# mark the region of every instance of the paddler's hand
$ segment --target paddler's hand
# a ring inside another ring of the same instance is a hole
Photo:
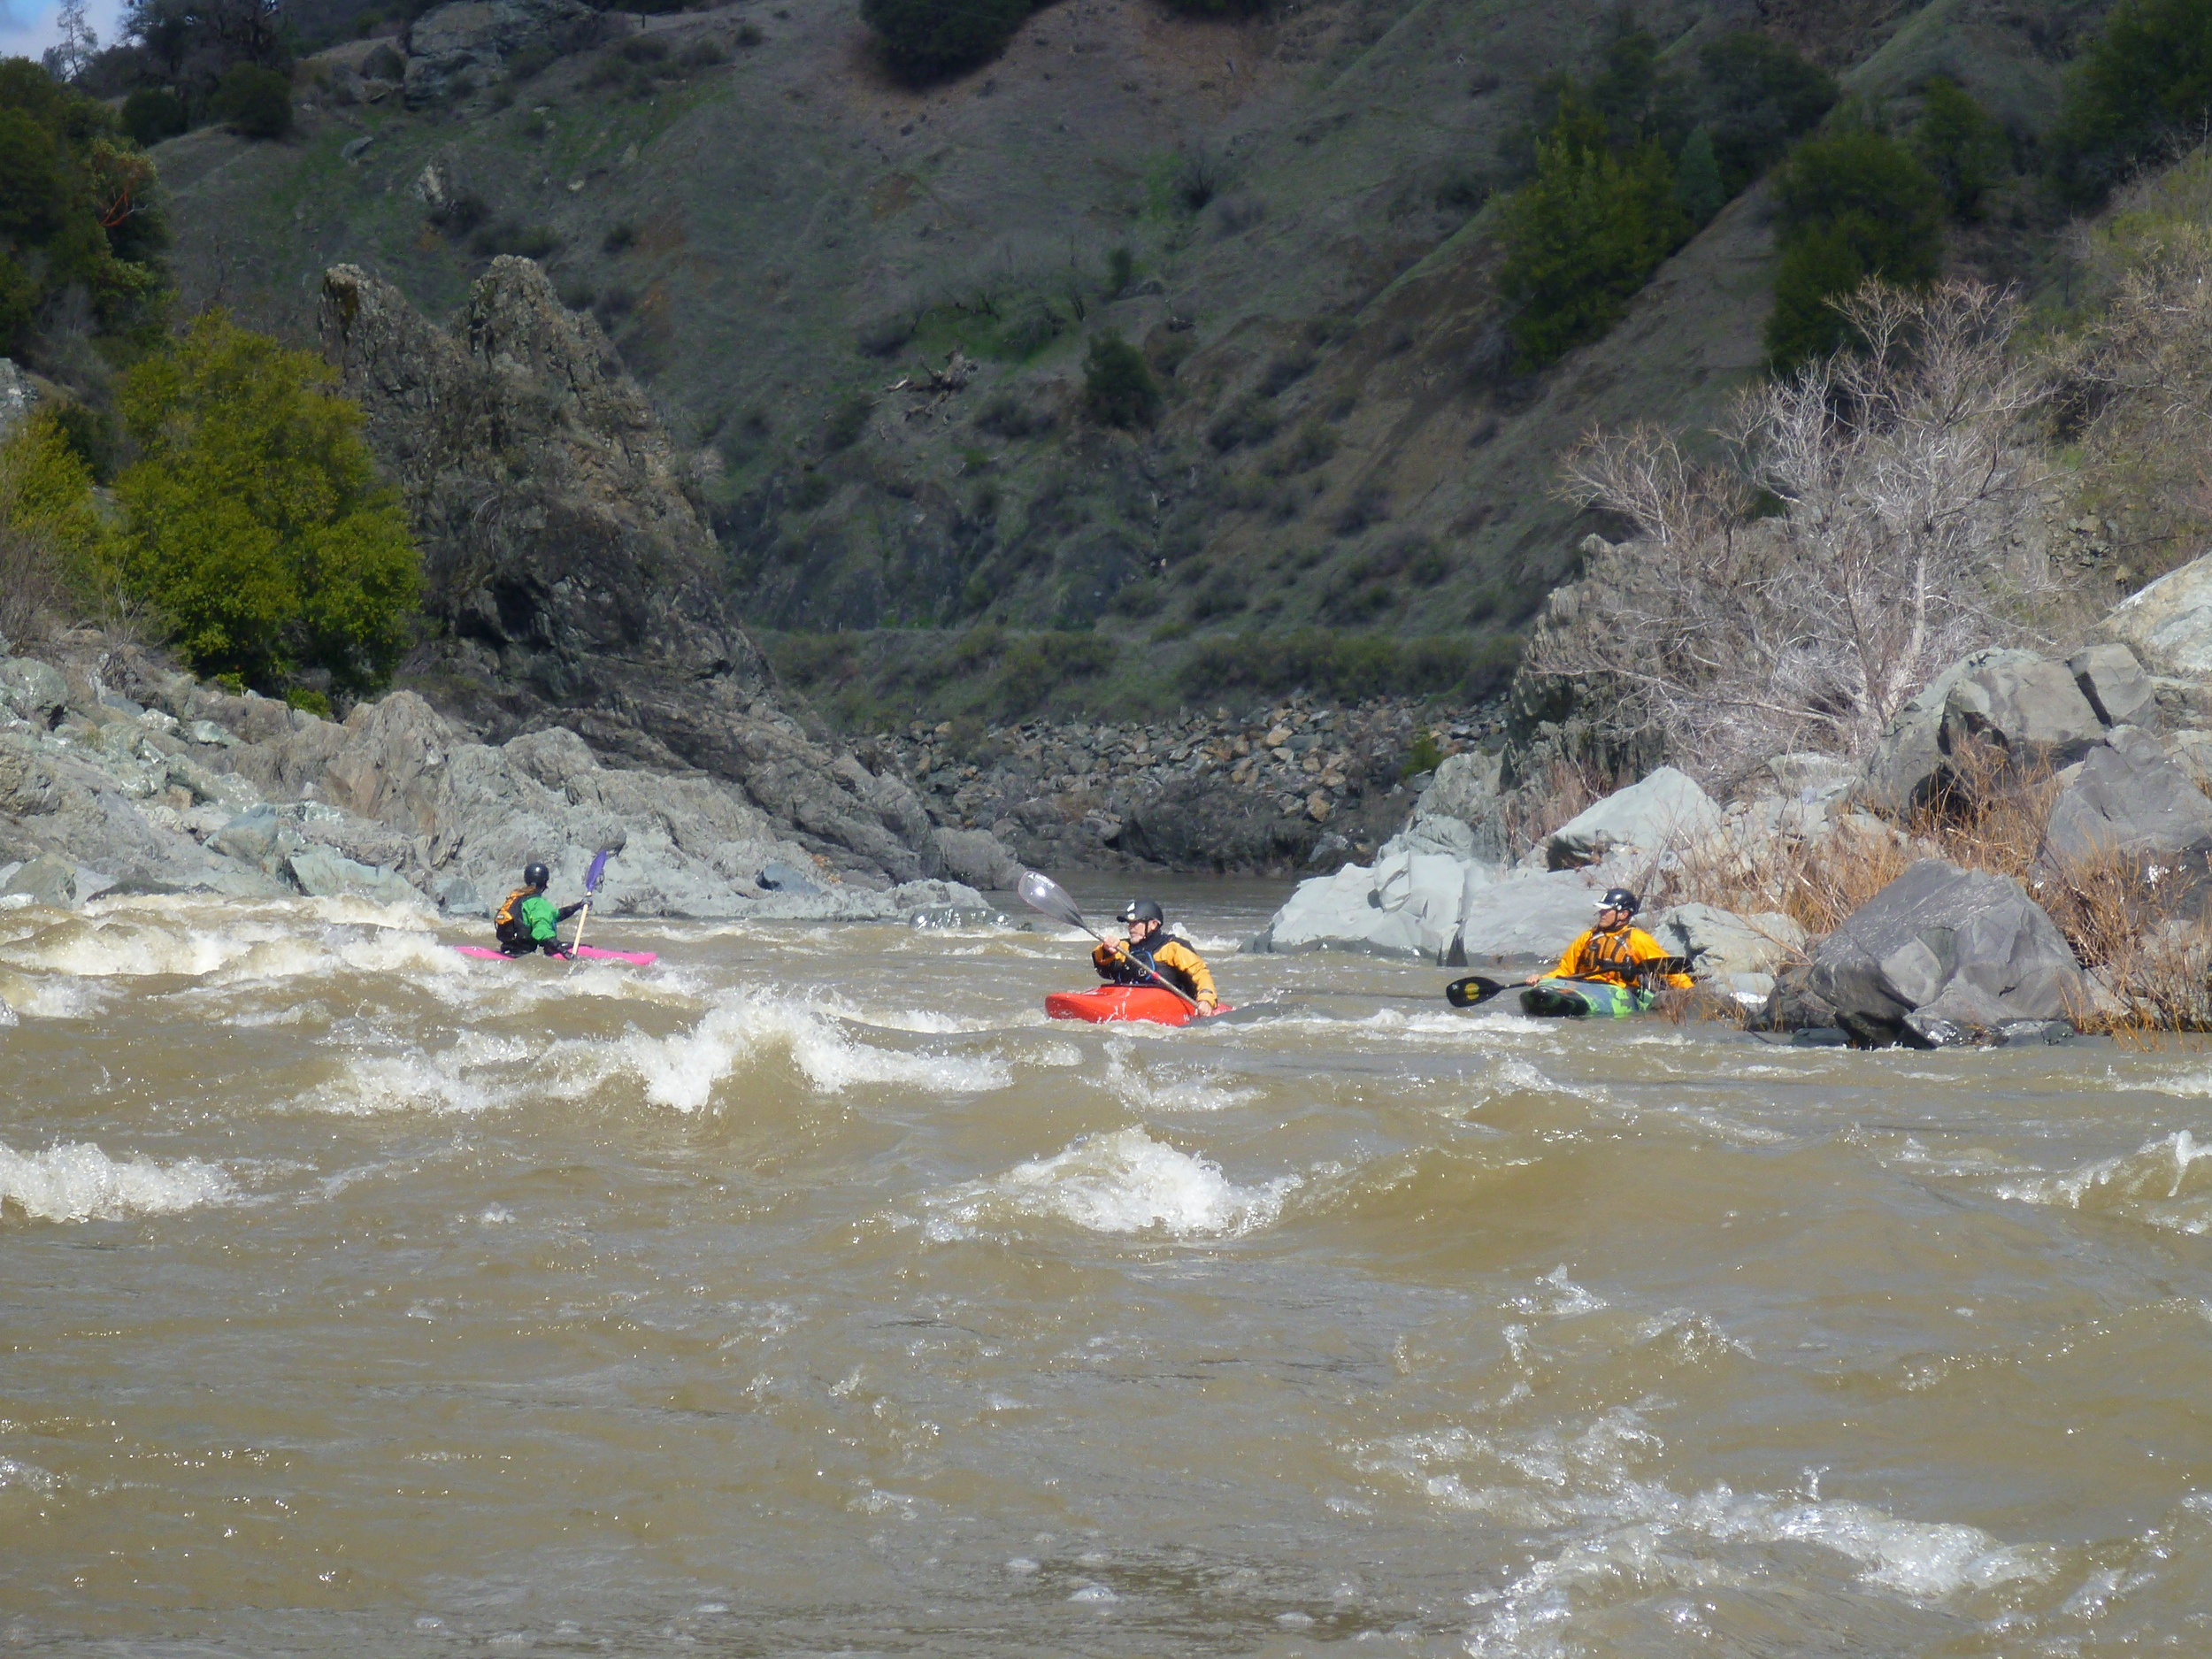
[[[1197,999],[1197,1012],[1200,1017],[1209,1017],[1217,1012],[1217,1002],[1216,999],[1202,996]]]

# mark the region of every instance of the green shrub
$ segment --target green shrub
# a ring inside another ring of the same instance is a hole
[[[1409,779],[1425,773],[1432,773],[1440,766],[1444,757],[1433,732],[1425,726],[1417,731],[1400,769],[1401,779]]]
[[[1780,373],[1847,343],[1847,325],[1831,303],[1873,276],[1904,288],[1932,281],[1940,264],[1943,199],[1940,188],[1905,144],[1887,134],[1855,125],[1808,140],[1793,150],[1777,177],[1776,199],[1779,249],[1773,307],[1765,334],[1770,363]]]
[[[1085,363],[1085,402],[1093,417],[1107,424],[1125,428],[1150,424],[1157,409],[1161,395],[1141,353],[1115,332],[1106,331],[1092,337]]]
[[[1968,219],[1978,215],[1982,198],[2005,167],[2007,148],[2002,130],[1975,99],[1949,77],[1937,76],[1923,90],[1923,112],[1911,132],[1911,148],[1942,192],[1951,215]]]
[[[188,126],[184,100],[170,88],[148,87],[134,90],[125,100],[119,114],[124,131],[142,148],[183,134]]]
[[[1379,695],[1482,696],[1505,684],[1517,663],[1519,642],[1509,636],[1481,641],[1450,637],[1399,638],[1385,634],[1308,630],[1285,634],[1247,634],[1203,641],[1187,658],[1179,678],[1183,693],[1197,701],[1235,689],[1274,693],[1302,687],[1345,702]]]
[[[1675,200],[1692,226],[1701,227],[1711,220],[1729,199],[1709,127],[1700,126],[1691,133],[1677,159],[1674,188]]]
[[[171,620],[180,650],[201,672],[226,672],[268,686],[303,668],[327,672],[338,686],[371,687],[388,677],[400,653],[419,582],[419,561],[400,505],[377,481],[357,406],[327,389],[336,374],[312,354],[289,349],[209,313],[182,340],[123,376],[119,405],[139,458],[117,479],[113,495],[127,520],[121,561],[126,585]]]
[[[321,718],[328,719],[333,710],[327,695],[321,691],[304,687],[291,687],[284,692],[284,701],[289,706]]]
[[[1556,140],[1539,146],[1536,176],[1506,202],[1499,230],[1504,254],[1499,288],[1515,311],[1509,326],[1519,368],[1532,371],[1608,331],[1655,268],[1686,238],[1690,226],[1674,196],[1672,171],[1663,150],[1648,144],[1625,159],[1567,134],[1563,119]]]
[[[292,130],[293,116],[289,76],[283,72],[242,62],[231,65],[219,82],[211,104],[213,112],[240,135],[255,140],[274,140],[287,135]]]
[[[2176,134],[2194,133],[2212,109],[2212,0],[2122,0],[2068,77],[2062,112],[2047,142],[2053,178],[2062,194],[2079,204],[2100,199],[2139,158],[2156,150]]]
[[[1835,104],[1839,90],[1833,79],[1786,46],[1747,29],[1723,35],[1704,46],[1700,53],[1707,122],[1726,196],[1732,196],[1781,157],[1793,139],[1811,129]]]
[[[876,35],[885,60],[903,78],[918,82],[934,81],[970,70],[997,57],[1032,12],[1031,0],[862,0],[861,17]]]

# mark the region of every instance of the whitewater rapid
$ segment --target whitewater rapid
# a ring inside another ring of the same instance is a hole
[[[1087,982],[1084,937],[1020,918],[955,931],[595,921],[608,942],[661,953],[653,968],[471,962],[431,916],[357,901],[97,900],[80,912],[0,911],[0,1637],[25,1648],[321,1653],[457,1650],[1301,1655],[1359,1643],[1415,1655],[1918,1654],[2016,1655],[2200,1650],[2212,1595],[2212,1449],[2200,1407],[2212,1338],[2212,1056],[2188,1045],[1927,1055],[1801,1051],[1660,1019],[1574,1027],[1441,1004],[1442,971],[1360,959],[1237,956],[1280,895],[1262,884],[1187,883],[1166,891],[1245,1017],[1184,1032],[1046,1022],[1042,995]]]

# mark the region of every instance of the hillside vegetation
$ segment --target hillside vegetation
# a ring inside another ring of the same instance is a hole
[[[302,61],[292,137],[263,142],[211,126],[161,144],[180,296],[304,342],[321,270],[345,260],[378,271],[433,314],[450,311],[492,255],[526,252],[602,324],[677,426],[741,608],[791,670],[832,677],[856,709],[973,690],[952,664],[988,660],[992,684],[1062,701],[1195,695],[1262,670],[1306,674],[1379,637],[1451,641],[1420,658],[1463,695],[1495,682],[1525,625],[1606,518],[1557,494],[1557,459],[1588,429],[1644,421],[1700,434],[1745,382],[1840,338],[1828,300],[1870,273],[1916,282],[1945,268],[2039,281],[2056,232],[2175,112],[2090,117],[2062,88],[2109,8],[2093,0],[1744,6],[1333,0],[1257,16],[1190,14],[1149,0],[1071,0],[1025,16],[974,68],[898,60],[848,0],[609,19],[558,53],[517,53],[503,79],[431,97],[387,86],[394,43],[373,37]],[[2055,128],[2065,137],[2062,190],[2046,181]]]

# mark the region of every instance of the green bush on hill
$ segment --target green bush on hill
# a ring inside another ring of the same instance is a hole
[[[1201,700],[1232,688],[1275,693],[1301,687],[1344,701],[1380,695],[1483,696],[1504,685],[1518,663],[1519,641],[1509,635],[1476,641],[1448,637],[1414,638],[1309,630],[1282,634],[1249,634],[1201,641],[1185,661],[1179,680],[1186,694]]]
[[[1766,340],[1771,366],[1782,373],[1847,342],[1847,326],[1830,302],[1853,292],[1870,276],[1906,288],[1924,285],[1939,274],[1944,194],[1905,143],[1864,125],[1853,125],[1806,140],[1793,151],[1778,174],[1776,190],[1779,257]]]
[[[934,81],[963,73],[996,58],[1033,11],[1031,0],[861,0],[861,17],[877,35],[884,59],[904,79],[919,82]]]
[[[124,583],[171,621],[180,650],[202,673],[229,672],[266,687],[303,668],[326,670],[339,687],[368,687],[388,677],[404,643],[404,624],[419,594],[419,564],[398,503],[378,484],[356,405],[327,390],[335,374],[312,354],[288,349],[212,312],[200,319],[183,340],[131,370],[122,380],[120,409],[137,456],[113,487],[127,523],[120,557]]]
[[[101,588],[112,540],[94,503],[92,472],[74,451],[63,422],[47,407],[19,424],[0,449],[0,637],[19,639],[41,624],[42,614],[90,610]]]
[[[188,116],[182,98],[166,88],[142,87],[128,94],[120,110],[120,119],[124,129],[141,147],[150,147],[166,139],[181,134],[188,127]]]
[[[2002,128],[1967,91],[1947,76],[1937,76],[1923,88],[1923,111],[1910,134],[1911,148],[1941,189],[1951,216],[1968,220],[1978,215],[1983,196],[2005,170],[2008,148]]]
[[[1578,139],[1563,116],[1556,140],[1540,146],[1536,176],[1504,204],[1500,233],[1505,256],[1499,280],[1502,295],[1516,311],[1509,325],[1520,368],[1535,369],[1608,331],[1655,268],[1687,237],[1691,224],[1676,200],[1674,174],[1663,151],[1652,143],[1624,157]]]
[[[118,127],[111,111],[58,82],[26,58],[0,59],[0,356],[18,353],[48,299],[77,289],[88,296],[98,331],[111,335],[149,326],[157,319],[165,278],[155,258],[165,242],[152,164]]]
[[[288,73],[248,63],[238,63],[225,73],[212,99],[213,112],[240,135],[258,140],[278,139],[290,133],[294,120]]]
[[[1094,418],[1107,424],[1125,428],[1149,424],[1156,412],[1161,395],[1141,351],[1110,329],[1092,337],[1085,363],[1085,404]]]
[[[2122,0],[2069,75],[2062,116],[2047,141],[2053,180],[2062,194],[2078,205],[2096,202],[2140,159],[2180,133],[2194,133],[2212,111],[2212,0]]]
[[[1793,139],[1812,128],[1837,102],[1838,88],[1832,78],[1786,45],[1747,29],[1723,35],[1701,49],[1700,58],[1707,122],[1726,196],[1732,197],[1780,157]]]

